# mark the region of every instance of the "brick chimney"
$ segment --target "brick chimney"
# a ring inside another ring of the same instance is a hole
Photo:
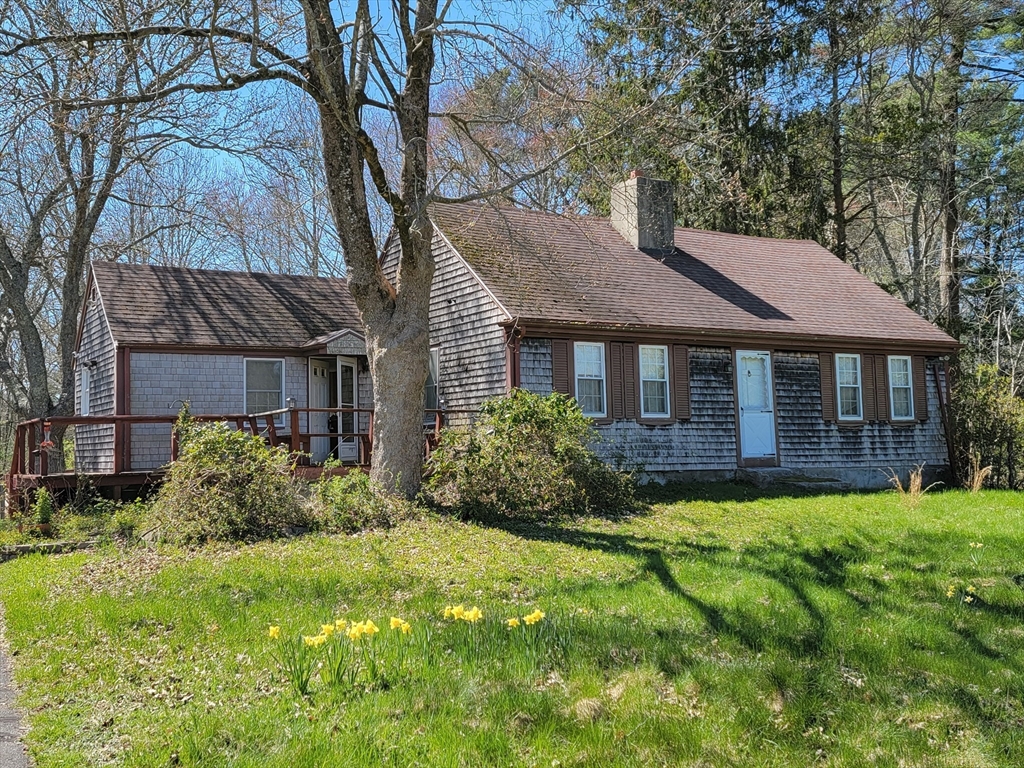
[[[643,251],[666,252],[674,250],[674,191],[672,181],[649,179],[640,171],[632,171],[629,179],[614,184],[611,191],[611,224],[633,247]]]

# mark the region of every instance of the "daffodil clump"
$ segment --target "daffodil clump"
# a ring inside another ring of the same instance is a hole
[[[947,599],[957,599],[959,603],[969,605],[976,602],[977,598],[977,589],[972,583],[962,587],[956,583],[952,583],[947,586],[946,595]]]
[[[445,619],[459,620],[474,624],[483,618],[483,613],[476,605],[467,610],[463,604],[454,606],[446,606],[443,611],[443,615]]]
[[[426,621],[420,631],[415,630],[413,624],[398,616],[391,616],[385,633],[371,618],[357,621],[339,618],[320,625],[319,633],[286,637],[280,625],[269,625],[267,635],[274,643],[272,653],[295,692],[302,696],[309,696],[314,675],[324,687],[347,690],[378,688],[412,672],[407,663],[411,659],[427,666],[436,656],[437,639]],[[451,624],[469,625],[466,632],[451,634],[448,644],[458,657],[471,662],[493,657],[502,657],[505,645],[512,642],[531,665],[539,658],[546,640],[535,631],[515,633],[517,639],[502,630],[502,622],[487,623],[481,607],[459,604],[445,606],[440,615]],[[545,619],[545,612],[536,609],[529,614],[504,619],[504,627],[509,630],[536,625]]]

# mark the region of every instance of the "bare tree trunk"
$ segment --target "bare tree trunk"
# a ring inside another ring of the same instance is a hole
[[[958,130],[960,111],[960,92],[965,45],[962,29],[956,24],[945,68],[943,116],[946,135],[939,172],[940,200],[943,237],[940,256],[939,285],[941,316],[948,332],[955,337],[959,336],[961,326],[960,291],[962,279],[958,239],[960,216],[957,195]]]
[[[830,54],[829,61],[831,84],[829,111],[832,158],[832,190],[835,231],[834,253],[844,262],[848,259],[846,204],[844,188],[844,167],[840,94],[839,33],[833,12],[828,23],[828,34]]]

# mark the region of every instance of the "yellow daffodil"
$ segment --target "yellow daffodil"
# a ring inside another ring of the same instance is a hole
[[[451,615],[455,620],[462,619],[466,611],[464,605],[460,604],[461,605],[454,606],[451,610]]]
[[[443,615],[444,619],[448,619],[452,618],[453,612],[453,607],[449,605],[444,608]]]
[[[316,641],[316,636],[303,636],[303,641],[306,646],[313,647],[317,644]]]
[[[524,617],[524,621],[527,625],[531,625],[539,622],[545,617],[545,613],[537,609],[532,613]]]
[[[480,620],[483,616],[482,611],[476,606],[474,606],[462,614],[461,618],[467,622],[474,623]]]
[[[401,619],[394,616],[390,618],[390,628],[393,630],[397,629],[401,629],[405,622]]]
[[[335,625],[333,623],[329,624],[325,624],[321,625],[321,634],[326,635],[324,636],[329,637],[334,633],[335,629]]]
[[[372,620],[368,620],[364,622],[364,626],[363,631],[366,635],[371,637],[379,631],[379,629]]]
[[[268,632],[270,639],[280,639],[280,626],[270,625]]]
[[[974,601],[974,597],[970,596],[966,596],[964,599],[965,604],[966,603],[971,603]]]
[[[348,623],[345,619],[339,619],[341,618],[335,620],[335,627],[338,632],[343,632],[346,630]]]
[[[347,631],[347,635],[351,641],[358,641],[361,637],[363,633],[363,628],[361,624],[352,624]]]
[[[976,588],[972,585],[968,586],[966,590],[967,592],[972,594],[976,593]]]
[[[507,620],[507,624],[509,628],[514,628],[520,626],[520,620],[516,616]]]
[[[407,622],[403,621],[401,626],[401,630],[403,634],[411,634],[411,625]]]

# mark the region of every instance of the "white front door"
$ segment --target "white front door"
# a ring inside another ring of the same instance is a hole
[[[338,408],[358,408],[357,380],[357,370],[355,361],[339,357],[337,365],[338,377]],[[343,436],[339,438],[338,449],[338,458],[342,461],[358,461],[358,442],[353,433],[357,432],[358,421],[356,414],[339,412],[338,433]]]
[[[326,361],[311,358],[309,362],[310,370],[309,379],[310,383],[309,400],[310,408],[329,408],[331,404],[330,370]],[[331,438],[324,436],[310,438],[310,449],[314,463],[322,463],[330,453]],[[329,414],[325,412],[308,414],[309,426],[309,432],[324,434],[329,432]]]
[[[752,351],[737,351],[737,387],[739,403],[741,458],[770,458],[776,455],[775,427],[774,418],[770,352]]]

